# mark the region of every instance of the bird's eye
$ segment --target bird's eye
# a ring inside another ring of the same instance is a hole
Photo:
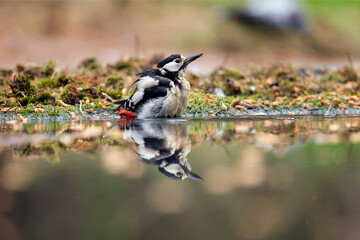
[[[181,58],[180,60],[179,58],[175,60],[176,63],[180,63],[181,62]]]
[[[181,172],[177,172],[176,174],[178,177],[182,176],[182,173]]]

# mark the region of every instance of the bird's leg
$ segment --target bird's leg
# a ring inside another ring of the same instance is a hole
[[[127,128],[133,124],[133,123],[132,119],[126,118],[120,118],[119,121],[119,128],[122,130],[129,129]]]
[[[123,108],[120,108],[118,112],[119,115],[125,115],[127,119],[136,118],[136,114]]]

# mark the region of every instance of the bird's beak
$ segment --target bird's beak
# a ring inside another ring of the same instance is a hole
[[[203,53],[195,55],[194,55],[186,58],[185,63],[184,61],[184,65],[186,65],[186,66],[190,63],[194,61],[203,55]]]
[[[189,178],[199,181],[203,181],[203,180],[200,176],[196,175],[198,174],[192,173],[191,172],[187,174]]]
[[[186,169],[186,175],[185,173],[182,179],[185,179],[186,177],[199,181],[203,181],[203,179],[199,176],[197,174],[193,173],[190,171]]]

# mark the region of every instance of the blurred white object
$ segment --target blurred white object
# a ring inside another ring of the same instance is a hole
[[[261,26],[281,30],[288,30],[307,31],[307,18],[302,8],[297,0],[247,0],[247,3],[244,8],[235,13],[233,17],[240,21],[258,25]]]
[[[225,95],[222,89],[218,88],[215,88],[214,90],[214,94],[219,97],[225,97]]]

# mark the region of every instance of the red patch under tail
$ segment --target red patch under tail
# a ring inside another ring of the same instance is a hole
[[[120,108],[118,112],[119,115],[125,115],[126,118],[136,118],[136,114],[123,108]]]

